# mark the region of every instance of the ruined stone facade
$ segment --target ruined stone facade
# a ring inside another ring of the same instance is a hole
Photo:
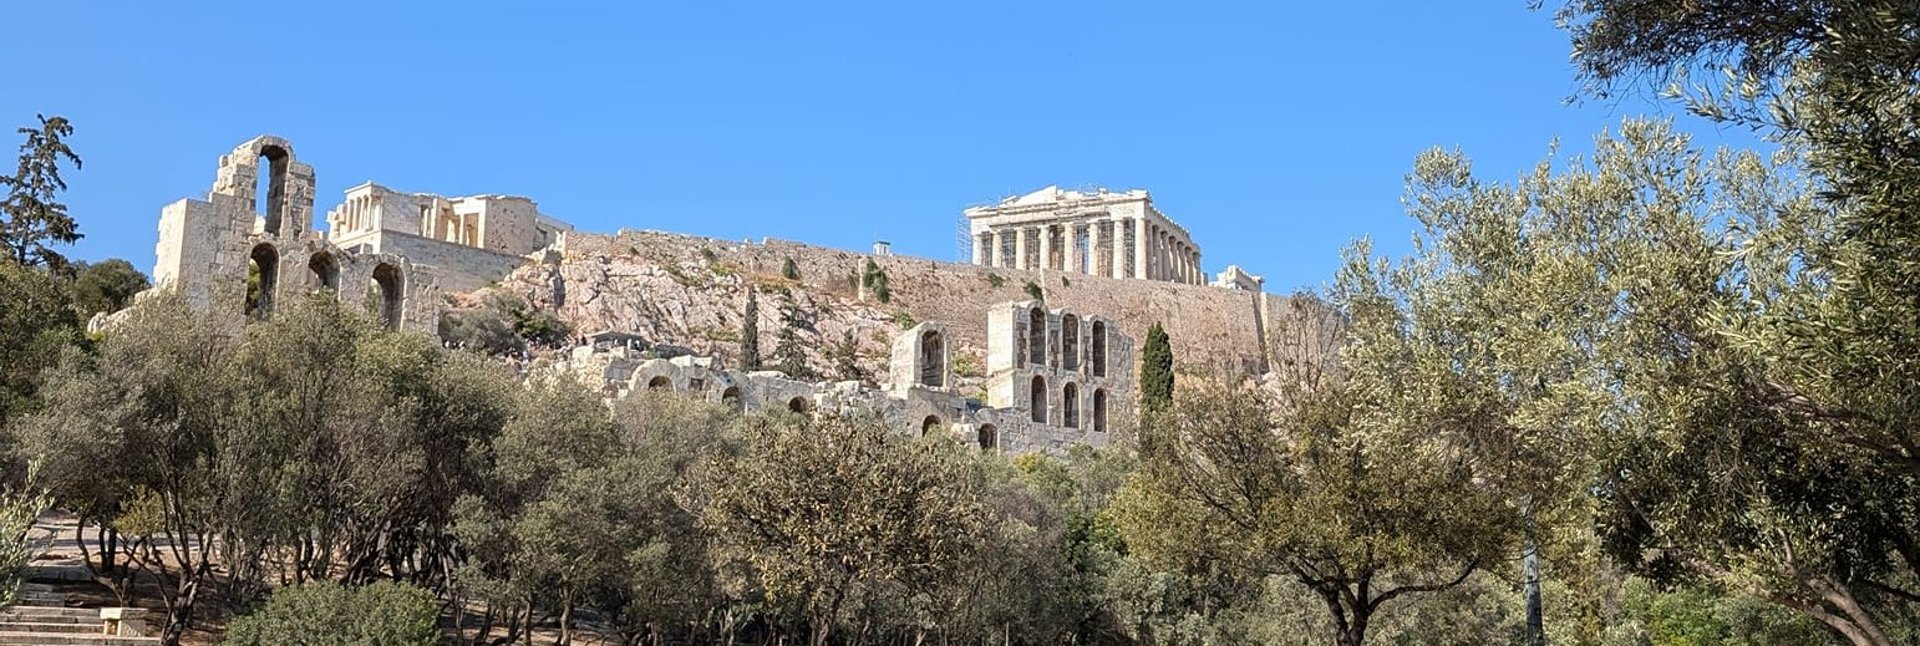
[[[1197,285],[1206,283],[1200,260],[1200,250],[1185,229],[1154,208],[1149,194],[1145,190],[1081,192],[1051,186],[1028,194],[1005,199],[998,204],[966,209],[973,249],[973,264],[1024,270],[1049,270],[1108,277],[1145,279]]]
[[[516,196],[488,195],[449,198],[427,193],[403,193],[369,182],[348,189],[342,203],[327,213],[328,238],[334,245],[360,253],[393,253],[440,269],[443,287],[451,291],[469,291],[496,279],[525,261],[525,257],[560,242],[571,225],[541,213],[531,199]]]
[[[469,292],[504,276],[527,261],[529,256],[559,243],[571,226],[543,214],[526,198],[492,195],[453,198],[396,192],[369,182],[348,190],[345,202],[327,214],[328,232],[311,231],[316,196],[314,168],[296,159],[291,143],[279,137],[261,135],[220,158],[215,183],[206,200],[184,199],[163,207],[153,274],[156,286],[182,293],[195,308],[237,311],[256,318],[269,318],[277,301],[325,290],[345,302],[367,304],[389,327],[435,330],[443,292]],[[260,275],[255,295],[246,293],[250,271]]]
[[[367,303],[388,327],[433,329],[438,305],[437,272],[401,255],[386,253],[355,253],[340,248],[310,228],[315,198],[314,169],[298,160],[290,143],[278,137],[261,136],[244,143],[220,157],[214,185],[206,200],[183,199],[163,207],[153,275],[156,287],[180,292],[196,308],[241,313],[256,318],[269,318],[277,302],[304,294],[324,292],[349,303]],[[258,290],[250,298],[247,287],[250,270],[258,272]],[[265,180],[265,195],[258,187]]]
[[[803,415],[855,412],[877,415],[903,432],[914,435],[946,437],[988,450],[1061,454],[1074,445],[1104,445],[1134,412],[1132,341],[1105,318],[1048,308],[1038,301],[1004,303],[993,308],[987,320],[990,370],[986,402],[962,393],[953,382],[946,325],[922,322],[898,334],[893,342],[887,382],[875,389],[854,381],[808,383],[775,371],[742,371],[717,368],[713,358],[692,356],[662,357],[627,343],[598,343],[577,347],[556,369],[616,400],[641,391],[672,391],[743,410],[783,409]]]

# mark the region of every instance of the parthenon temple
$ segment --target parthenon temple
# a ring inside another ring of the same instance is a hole
[[[973,245],[974,264],[1025,270],[1045,269],[1119,278],[1135,278],[1197,285],[1207,283],[1200,262],[1200,251],[1186,230],[1155,209],[1146,190],[1081,192],[1050,186],[1025,195],[1008,198],[995,205],[965,209]]]

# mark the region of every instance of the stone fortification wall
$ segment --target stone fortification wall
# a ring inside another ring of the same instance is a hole
[[[443,291],[464,292],[479,289],[528,262],[526,257],[487,249],[481,249],[396,231],[381,232],[380,248],[382,252],[406,257],[411,263],[433,267],[439,277],[439,285]]]

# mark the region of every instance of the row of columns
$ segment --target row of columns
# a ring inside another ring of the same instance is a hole
[[[349,198],[341,209],[343,216],[343,223],[345,231],[360,231],[374,228],[375,217],[381,209],[377,200],[371,194]]]
[[[1074,221],[1036,226],[1011,227],[987,231],[976,235],[973,243],[975,264],[1021,270],[1049,269],[1118,278],[1135,278],[1193,284],[1205,283],[1198,249],[1168,229],[1141,218],[1116,219]],[[1079,242],[1086,239],[1084,254]]]

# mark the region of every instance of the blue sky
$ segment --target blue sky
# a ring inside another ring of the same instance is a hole
[[[772,236],[855,250],[888,238],[898,253],[957,260],[956,225],[961,208],[1051,184],[1149,189],[1160,209],[1192,231],[1210,273],[1234,262],[1267,277],[1270,292],[1324,285],[1349,240],[1370,235],[1382,252],[1403,253],[1413,226],[1398,202],[1414,154],[1435,146],[1465,149],[1484,174],[1506,179],[1533,165],[1557,136],[1567,152],[1582,152],[1593,134],[1635,115],[1674,116],[1706,146],[1749,142],[1641,97],[1567,105],[1576,89],[1565,40],[1548,11],[1528,11],[1526,1],[1315,3],[1114,2],[464,2],[59,2],[0,0],[8,23],[9,64],[0,67],[0,126],[28,125],[36,112],[68,116],[86,167],[69,175],[68,202],[87,237],[72,252],[83,259],[123,257],[150,271],[159,208],[179,198],[205,196],[219,154],[262,132],[286,136],[319,176],[317,216],[336,204],[344,188],[369,179],[406,192],[523,194],[581,229],[653,228],[732,239]]]

